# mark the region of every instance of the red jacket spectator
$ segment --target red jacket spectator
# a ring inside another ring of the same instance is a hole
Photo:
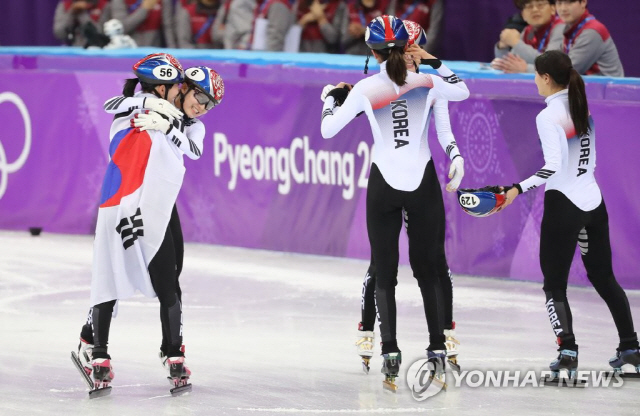
[[[223,48],[223,31],[222,27],[231,2],[231,0],[222,1],[218,0],[181,0],[176,6],[175,22],[177,43],[179,48],[202,48],[206,49]]]
[[[339,46],[340,30],[342,26],[342,20],[345,17],[347,8],[345,2],[341,0],[304,0],[299,2],[296,15],[298,23],[303,27],[301,39],[300,52],[314,52],[319,53],[326,52],[330,52],[334,53],[339,52]]]
[[[345,54],[366,55],[370,50],[367,46],[364,40],[365,30],[370,21],[379,16],[384,15],[389,6],[389,0],[359,0],[354,3],[350,3],[348,7],[348,16],[343,20],[343,24],[341,32],[341,42]]]
[[[402,20],[409,20],[417,23],[424,29],[427,34],[427,50],[431,52],[438,46],[439,34],[441,28],[443,15],[443,0],[397,0],[395,8],[390,7],[388,14],[394,15]]]
[[[113,17],[119,20],[123,23],[125,33],[130,35],[139,46],[161,46],[176,47],[175,35],[173,27],[173,0],[111,0]]]
[[[83,32],[83,26],[90,22],[95,26],[98,32],[102,32],[103,25],[111,16],[109,0],[63,0],[57,5],[54,16],[53,32],[55,37],[68,44],[78,46],[83,46],[86,41]]]

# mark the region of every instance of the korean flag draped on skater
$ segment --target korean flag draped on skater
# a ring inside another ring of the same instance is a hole
[[[116,117],[110,129],[109,162],[101,190],[94,248],[91,293],[91,306],[112,300],[129,298],[138,290],[148,297],[156,297],[147,267],[161,245],[182,183],[185,170],[182,159],[176,157],[165,134],[157,130],[140,131],[131,125],[131,117],[145,110],[135,108],[127,117]],[[183,74],[179,63],[170,61],[171,56],[164,54],[144,58],[134,66],[134,73],[149,71],[150,78],[163,78],[168,83],[182,80]]]

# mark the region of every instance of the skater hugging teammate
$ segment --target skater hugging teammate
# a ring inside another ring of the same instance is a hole
[[[513,202],[517,195],[546,184],[540,239],[540,264],[543,272],[547,311],[558,344],[559,357],[549,366],[557,379],[560,370],[574,376],[578,365],[578,347],[573,329],[572,315],[567,296],[567,285],[569,272],[576,247],[579,244],[587,276],[610,310],[619,335],[619,342],[616,354],[608,363],[619,372],[623,364],[630,364],[640,371],[640,355],[627,296],[616,280],[613,272],[607,209],[594,175],[596,159],[596,139],[594,122],[589,112],[584,82],[567,55],[559,51],[547,51],[535,59],[535,81],[540,95],[546,97],[547,107],[535,118],[546,163],[538,172],[507,191],[504,208]]]
[[[375,295],[376,275],[375,264],[372,258],[363,282],[361,306],[361,321],[358,326],[358,331],[356,344],[358,355],[363,359],[363,369],[367,374],[370,369],[370,359],[373,355],[375,334],[374,329],[376,315],[375,302]],[[444,328],[447,361],[456,371],[460,370],[457,359],[459,342],[455,337],[455,325],[452,314],[453,278],[446,259],[444,244],[444,224],[441,228],[441,235],[437,238],[439,243],[437,265],[437,272],[443,294]],[[438,99],[433,101],[432,109],[438,140],[448,157],[452,160],[463,161],[451,129],[447,99]],[[427,37],[422,27],[413,21],[405,20],[404,24],[408,31],[409,35],[408,47],[404,55],[406,67],[408,71],[419,73],[419,66],[423,60],[428,64],[429,55],[424,49],[427,43]],[[451,187],[457,187],[463,175],[463,169],[460,167],[456,181]],[[408,216],[403,211],[403,218],[406,230],[409,226]]]
[[[178,280],[182,269],[184,248],[180,221],[175,203],[184,175],[183,154],[195,160],[202,155],[205,126],[196,118],[205,114],[222,100],[224,87],[221,77],[211,69],[203,66],[188,68],[185,72],[177,60],[169,54],[157,53],[145,57],[133,66],[134,78],[126,81],[122,96],[112,98],[105,103],[105,111],[115,114],[110,133],[110,160],[103,183],[94,246],[91,293],[91,307],[87,322],[82,328],[78,355],[71,355],[92,390],[92,397],[108,394],[114,374],[107,348],[111,321],[117,299],[130,298],[137,290],[149,297],[158,297],[163,338],[159,355],[173,385],[172,394],[179,394],[189,390],[188,380],[191,373],[185,365],[182,341],[182,294]],[[139,82],[142,91],[134,93]]]
[[[375,144],[366,200],[367,227],[375,272],[375,302],[380,322],[383,364],[386,386],[395,390],[395,382],[401,362],[401,355],[396,336],[396,314],[395,291],[398,267],[398,239],[404,217],[407,223],[410,263],[422,295],[429,334],[427,357],[436,370],[431,376],[441,379],[444,369],[446,353],[445,340],[445,301],[442,284],[445,275],[450,286],[444,254],[444,208],[441,190],[427,142],[428,121],[431,107],[440,100],[460,101],[470,96],[466,85],[439,60],[423,51],[427,63],[437,70],[441,77],[408,71],[404,57],[410,37],[408,29],[402,21],[392,16],[382,16],[371,21],[366,29],[365,40],[381,68],[380,73],[364,79],[352,87],[342,82],[326,94],[322,114],[321,131],[324,138],[331,138],[363,111],[369,119]],[[454,179],[446,186],[449,191],[457,189],[463,174],[463,160],[457,151],[452,157],[450,176]],[[365,294],[367,313],[371,317],[371,297]],[[368,327],[363,329],[372,330],[372,321],[363,317]],[[373,333],[366,342],[372,347]]]

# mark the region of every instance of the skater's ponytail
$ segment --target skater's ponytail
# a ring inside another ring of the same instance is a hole
[[[130,78],[132,79],[127,79],[124,85],[122,93],[125,97],[131,97],[135,94],[135,89],[140,79],[136,78]]]
[[[406,64],[404,60],[404,51],[402,47],[393,47],[384,49],[376,50],[376,53],[379,55],[383,62],[386,61],[386,69],[389,77],[396,85],[401,86],[406,84],[407,73]]]
[[[548,74],[558,86],[568,88],[569,92],[569,106],[571,118],[575,128],[576,134],[579,137],[589,133],[590,129],[589,122],[589,111],[584,81],[578,72],[573,68],[572,63],[568,55],[558,50],[552,50],[539,55],[535,60],[535,70],[540,75]]]

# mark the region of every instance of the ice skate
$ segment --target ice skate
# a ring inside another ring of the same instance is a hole
[[[82,338],[81,337],[78,347],[77,357],[79,361],[82,366],[85,373],[90,377],[93,370],[92,369],[92,364],[91,366],[93,345]]]
[[[446,338],[445,343],[446,349],[446,353],[447,361],[453,370],[460,373],[461,369],[457,359],[458,355],[458,346],[460,343],[455,337],[455,322],[452,330],[445,329],[444,334]]]
[[[109,358],[94,358],[91,362],[93,373],[93,389],[89,392],[90,398],[102,397],[110,394],[111,390],[110,382],[114,379],[114,373]]]
[[[173,397],[178,396],[191,391],[193,386],[189,382],[191,372],[185,364],[185,359],[183,355],[179,357],[167,357],[166,364],[169,370],[169,378],[170,382],[173,387],[170,391]]]
[[[394,383],[398,375],[401,362],[401,352],[392,352],[394,353],[382,354],[383,359],[383,363],[381,371],[385,376],[385,380],[383,382],[383,388],[396,393],[398,386]]]
[[[585,387],[585,381],[577,378],[576,376],[578,364],[578,351],[565,349],[560,351],[560,353],[557,359],[551,363],[549,367],[552,373],[550,376],[543,377],[541,381],[545,386]]]
[[[373,331],[366,331],[358,330],[358,340],[355,344],[357,347],[357,351],[358,355],[362,358],[362,363],[363,371],[368,374],[370,369],[370,359],[373,354],[373,345],[375,336]]]
[[[609,364],[617,374],[624,378],[640,378],[640,351],[637,349],[628,349],[630,350],[617,351],[616,356],[609,360]]]
[[[111,387],[107,385],[102,386],[102,383],[96,384],[91,376],[95,376],[94,369],[92,362],[92,355],[93,345],[81,338],[79,344],[77,353],[71,351],[71,359],[75,366],[77,368],[90,390],[89,394],[90,398],[95,398],[109,395],[111,391]]]
[[[447,351],[441,350],[427,350],[427,357],[429,365],[430,376],[429,377],[431,381],[439,384],[443,387],[441,388],[446,390],[447,386],[445,376],[445,358],[448,359],[447,355]]]

